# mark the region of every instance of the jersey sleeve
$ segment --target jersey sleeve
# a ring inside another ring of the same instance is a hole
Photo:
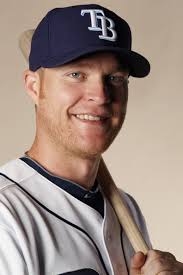
[[[22,275],[26,275],[28,274],[24,258],[20,249],[16,241],[16,235],[3,225],[0,224],[0,274],[7,275],[12,275],[17,274]]]

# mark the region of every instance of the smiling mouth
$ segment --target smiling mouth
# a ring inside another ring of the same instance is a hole
[[[103,121],[109,118],[109,117],[100,116],[96,115],[86,114],[78,114],[73,116],[75,116],[75,117],[83,121],[83,120],[86,121],[90,121],[94,122]]]

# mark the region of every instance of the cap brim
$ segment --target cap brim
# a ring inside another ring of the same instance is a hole
[[[127,64],[130,70],[130,74],[131,76],[140,78],[148,75],[150,71],[150,65],[147,59],[141,55],[133,51],[127,50],[122,48],[105,46],[99,47],[92,46],[92,47],[85,49],[77,49],[74,51],[70,53],[64,53],[58,57],[49,59],[43,60],[41,66],[46,68],[50,68],[60,66],[65,64],[89,54],[93,53],[106,51],[118,53],[122,61]]]

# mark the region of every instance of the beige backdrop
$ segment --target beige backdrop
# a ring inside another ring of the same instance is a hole
[[[134,196],[140,205],[145,216],[154,247],[164,250],[169,250],[176,254],[178,259],[183,261],[182,246],[183,219],[182,215],[183,209],[183,93],[182,86],[183,82],[183,30],[183,18],[182,14],[183,6],[183,0],[163,0],[159,1],[147,0],[115,0],[109,1],[102,0],[93,2],[102,4],[113,9],[129,22],[133,33],[133,48],[142,53],[149,58],[152,68],[150,76],[144,79],[131,79],[128,113],[124,127],[120,134],[105,156],[106,161],[117,184]],[[34,107],[24,92],[22,77],[22,72],[27,66],[19,51],[17,41],[20,33],[26,29],[35,27],[38,22],[49,9],[70,4],[87,3],[87,1],[37,0],[28,1],[22,0],[7,0],[0,3],[0,32],[1,36],[0,47],[0,75],[1,79],[0,108],[1,139],[0,148],[0,164],[21,155],[31,144],[34,134]]]

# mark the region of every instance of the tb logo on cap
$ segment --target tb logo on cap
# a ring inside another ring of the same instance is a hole
[[[89,30],[94,31],[101,31],[103,35],[99,35],[99,38],[102,39],[115,42],[117,39],[117,34],[114,28],[115,28],[115,24],[113,20],[105,16],[103,10],[95,9],[97,10],[91,9],[84,9],[86,10],[81,10],[81,15],[83,16],[87,13],[89,13],[91,18],[91,27],[88,27]],[[101,28],[99,27],[98,20],[101,20]],[[112,36],[108,36],[108,32],[109,30],[112,34]],[[108,21],[110,24],[110,26],[108,28],[107,23]]]

